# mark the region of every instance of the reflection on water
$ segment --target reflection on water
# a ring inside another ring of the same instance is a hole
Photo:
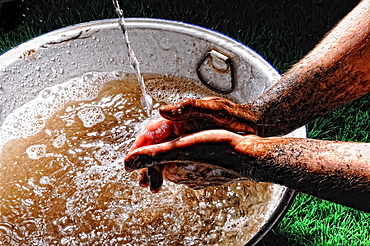
[[[148,120],[140,105],[140,91],[133,76],[105,74],[89,74],[81,79],[54,87],[40,93],[39,97],[8,118],[0,130],[1,137],[8,140],[0,146],[0,193],[0,245],[178,245],[236,245],[245,243],[264,220],[263,214],[266,210],[271,194],[268,184],[258,184],[251,181],[195,191],[184,186],[179,186],[166,181],[161,193],[154,194],[137,185],[135,173],[125,173],[122,161],[126,152],[139,132]],[[183,97],[201,97],[206,95],[191,81],[169,79],[151,75],[147,75],[148,87],[158,102],[170,103]],[[189,85],[192,89],[192,94],[183,92],[176,87],[176,83]],[[176,94],[171,100],[169,96]]]

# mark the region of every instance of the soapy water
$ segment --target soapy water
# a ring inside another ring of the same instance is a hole
[[[135,73],[142,93],[141,98],[141,104],[144,109],[146,112],[148,117],[150,117],[152,113],[153,107],[153,100],[151,96],[147,93],[147,90],[145,85],[143,76],[141,75],[139,61],[138,61],[133,49],[132,49],[125,23],[123,12],[123,11],[120,7],[118,0],[112,0],[114,7],[119,19],[118,23],[121,29],[128,53],[129,61],[130,59],[130,64],[133,69]]]
[[[165,182],[161,192],[154,194],[138,185],[135,173],[124,172],[123,159],[128,149],[148,121],[140,105],[140,92],[134,76],[117,73],[90,73],[84,76],[44,90],[40,93],[39,97],[23,106],[11,114],[0,129],[0,135],[8,140],[0,144],[0,245],[242,245],[258,230],[265,220],[271,198],[272,190],[270,185],[248,181],[203,189],[195,191],[182,185]],[[155,99],[154,110],[162,103],[171,103],[185,97],[197,98],[216,95],[206,92],[194,81],[177,78],[167,78],[155,75],[146,75],[147,85]],[[175,86],[180,84],[189,86],[181,89]],[[192,93],[187,92],[191,87]]]

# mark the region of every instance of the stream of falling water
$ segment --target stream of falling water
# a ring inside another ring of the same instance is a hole
[[[126,28],[125,22],[123,14],[123,10],[120,8],[118,0],[112,0],[115,8],[115,10],[119,18],[119,25],[122,31],[124,38],[125,43],[127,47],[129,60],[130,60],[130,64],[134,71],[137,77],[138,82],[142,93],[141,100],[141,104],[145,111],[148,117],[150,117],[152,113],[153,106],[153,102],[152,98],[147,92],[146,86],[145,86],[143,77],[141,74],[138,60],[137,59],[133,49],[132,50],[131,46]]]

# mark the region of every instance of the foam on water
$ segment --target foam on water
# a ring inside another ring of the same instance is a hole
[[[134,77],[120,73],[90,73],[84,76],[41,91],[39,96],[11,114],[0,129],[0,201],[0,245],[94,245],[242,245],[257,231],[264,220],[271,196],[270,185],[254,183],[249,181],[208,188],[196,191],[181,185],[165,182],[161,193],[154,194],[138,185],[135,173],[128,173],[123,170],[123,158],[137,135],[149,120],[142,109],[140,99],[141,94]],[[147,85],[157,102],[155,108],[162,103],[171,103],[185,97],[217,96],[203,90],[195,82],[182,79],[166,78],[155,75],[146,75]],[[191,88],[192,94],[177,89],[179,84]]]
[[[91,127],[99,123],[104,121],[105,117],[105,116],[101,108],[97,107],[89,107],[79,110],[77,114],[80,119],[82,120],[84,126],[87,127]]]
[[[88,73],[82,77],[73,79],[57,86],[46,88],[40,92],[37,98],[30,103],[26,104],[12,112],[5,120],[0,129],[0,149],[3,148],[4,144],[12,139],[25,138],[37,134],[45,125],[46,120],[50,118],[53,114],[62,108],[67,103],[71,101],[82,101],[94,99],[102,88],[105,83],[114,79],[120,79],[122,78],[120,73]]]
[[[39,144],[37,145],[33,145],[27,148],[26,151],[27,154],[30,159],[39,159],[45,156],[46,152],[46,146],[43,144]]]

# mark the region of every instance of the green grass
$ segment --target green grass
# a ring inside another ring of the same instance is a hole
[[[366,142],[370,142],[370,98],[370,94],[341,107],[318,119],[314,122],[309,125],[310,132],[309,133],[309,137],[314,138],[343,141]]]
[[[127,17],[147,17],[177,20],[202,26],[221,32],[244,43],[259,53],[282,73],[304,56],[337,22],[357,4],[358,0],[278,0],[274,1],[264,0],[213,1],[209,0],[189,0],[185,1],[175,0],[153,0],[131,1],[121,0],[121,4]],[[275,230],[275,238],[269,238],[262,245],[370,245],[370,214],[362,212],[319,199],[303,194],[298,194],[294,202],[286,215]],[[29,39],[58,28],[82,22],[116,17],[110,0],[81,1],[77,0],[34,0],[25,4],[24,17],[20,17],[19,22],[11,27],[0,28],[0,54]],[[370,142],[370,94],[311,122],[309,126],[309,138],[324,139],[348,141]]]
[[[300,193],[291,207],[287,215],[279,226],[279,232],[289,239],[291,245],[369,245],[370,231],[370,214],[362,212],[329,202],[321,200],[317,198]]]

